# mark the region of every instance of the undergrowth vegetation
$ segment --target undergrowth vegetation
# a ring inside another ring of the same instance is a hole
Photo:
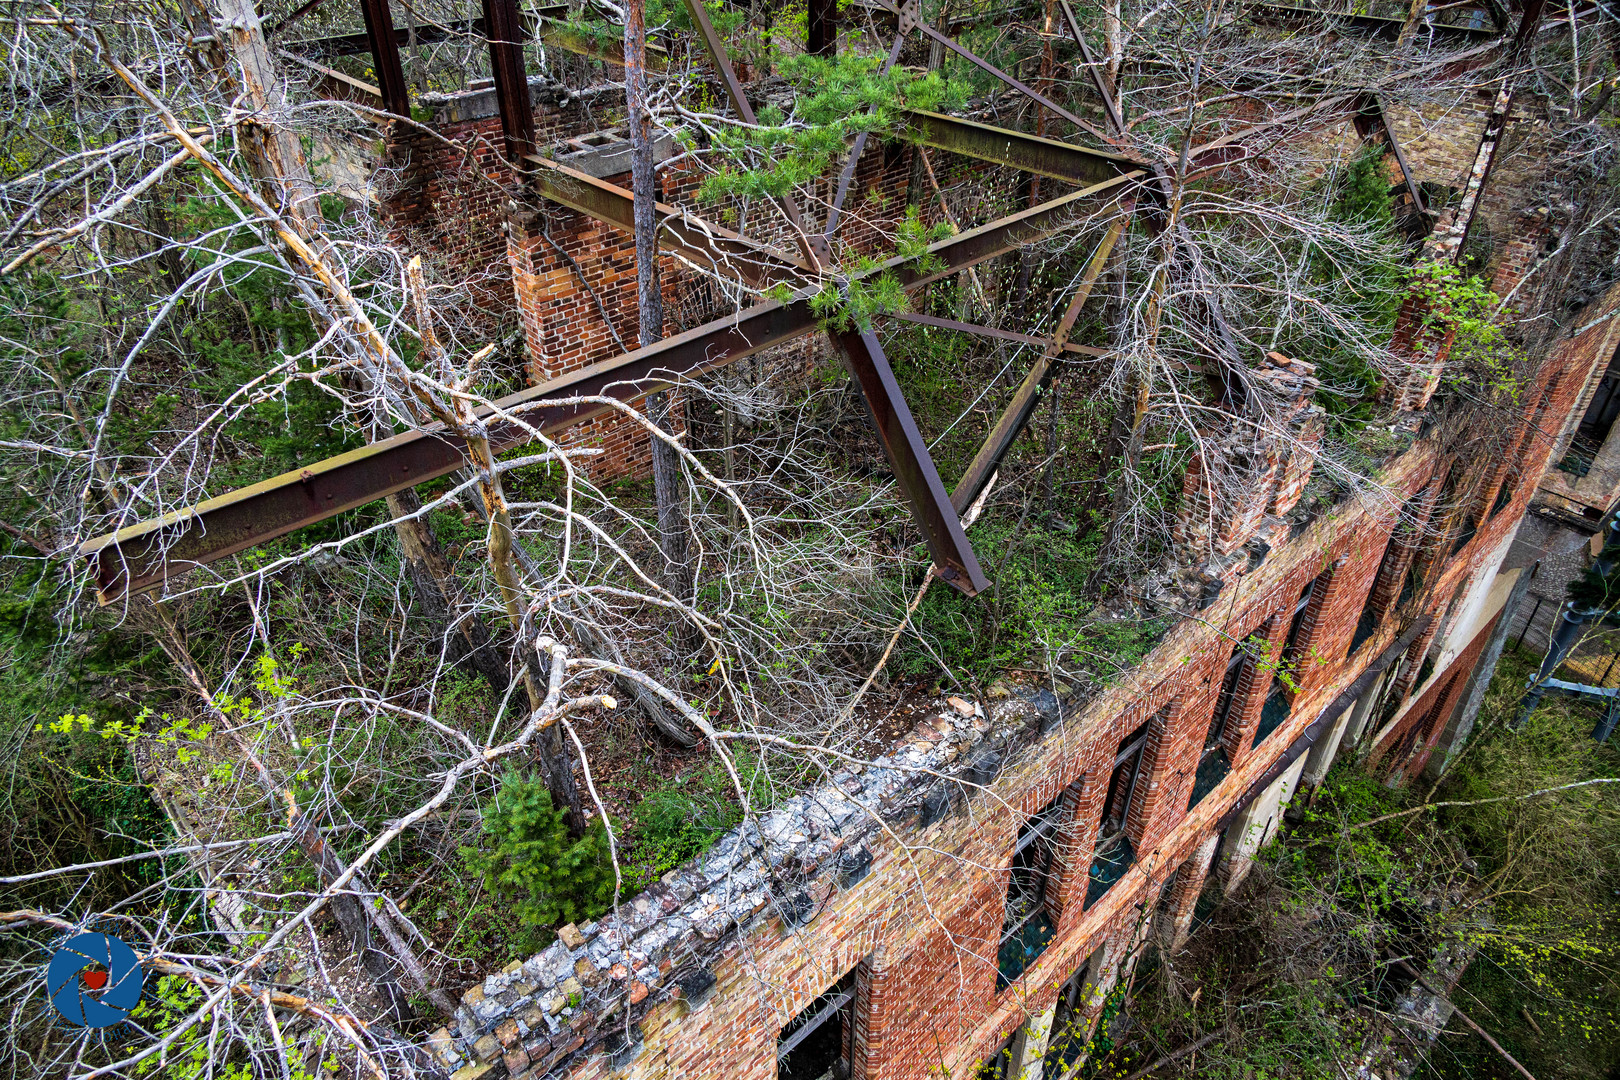
[[[1518,1076],[1485,1042],[1454,1019],[1433,1046],[1393,1019],[1415,983],[1404,962],[1442,982],[1463,963],[1468,967],[1449,997],[1540,1079],[1608,1076],[1620,1053],[1620,847],[1616,792],[1606,784],[1524,799],[1517,796],[1595,777],[1620,777],[1620,753],[1590,741],[1590,708],[1553,698],[1518,732],[1507,727],[1536,658],[1509,652],[1499,666],[1480,716],[1478,736],[1432,793],[1432,778],[1392,790],[1351,762],[1336,766],[1315,796],[1292,810],[1281,839],[1264,851],[1235,895],[1224,899],[1212,875],[1187,949],[1170,959],[1152,952],[1137,977],[1132,1035],[1113,1063],[1128,1069],[1214,1033],[1215,1041],[1156,1075],[1245,1079],[1355,1075],[1364,1068],[1389,1069],[1396,1058],[1419,1062],[1413,1075],[1451,1079]],[[1426,802],[1465,804],[1409,813]]]

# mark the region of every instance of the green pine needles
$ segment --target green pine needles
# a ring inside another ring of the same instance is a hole
[[[481,876],[487,889],[508,905],[523,927],[537,931],[592,918],[610,905],[613,881],[605,827],[598,819],[579,840],[570,840],[562,811],[555,808],[543,780],[526,777],[511,767],[502,776],[499,792],[482,811],[483,848],[462,847],[461,855],[470,873]]]

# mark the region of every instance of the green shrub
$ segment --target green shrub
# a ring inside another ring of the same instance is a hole
[[[718,761],[710,761],[698,768],[663,781],[650,790],[634,810],[632,831],[627,841],[627,862],[646,883],[704,852],[744,819],[730,775]],[[765,779],[756,758],[746,750],[736,754],[736,764],[746,786]],[[768,803],[769,791],[751,791],[751,797]]]
[[[462,847],[461,854],[469,872],[482,876],[487,890],[509,906],[523,927],[537,930],[588,919],[605,910],[611,899],[613,882],[605,829],[599,820],[577,841],[569,837],[562,811],[555,808],[543,780],[524,777],[516,769],[507,768],[496,796],[482,811],[483,848]]]

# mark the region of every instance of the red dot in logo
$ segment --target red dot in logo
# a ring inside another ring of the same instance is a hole
[[[103,970],[88,970],[83,972],[81,977],[84,984],[92,990],[100,990],[108,983],[108,973]]]

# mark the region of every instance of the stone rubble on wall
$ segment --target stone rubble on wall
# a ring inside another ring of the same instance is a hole
[[[889,752],[866,766],[854,766],[730,832],[701,857],[675,870],[598,921],[564,926],[551,946],[525,961],[514,961],[464,993],[453,1024],[430,1035],[427,1048],[457,1080],[495,1080],[502,1075],[537,1080],[585,1047],[633,1058],[638,1046],[623,1047],[623,1009],[629,1008],[632,1023],[658,1000],[685,995],[695,1008],[714,979],[709,970],[759,918],[780,917],[796,925],[809,922],[835,891],[859,884],[885,822],[925,824],[958,807],[972,794],[968,784],[989,782],[1013,745],[1060,722],[1069,702],[1044,689],[992,701],[988,717],[983,706],[956,698],[941,702]],[[944,807],[936,816],[927,812],[931,801]]]

